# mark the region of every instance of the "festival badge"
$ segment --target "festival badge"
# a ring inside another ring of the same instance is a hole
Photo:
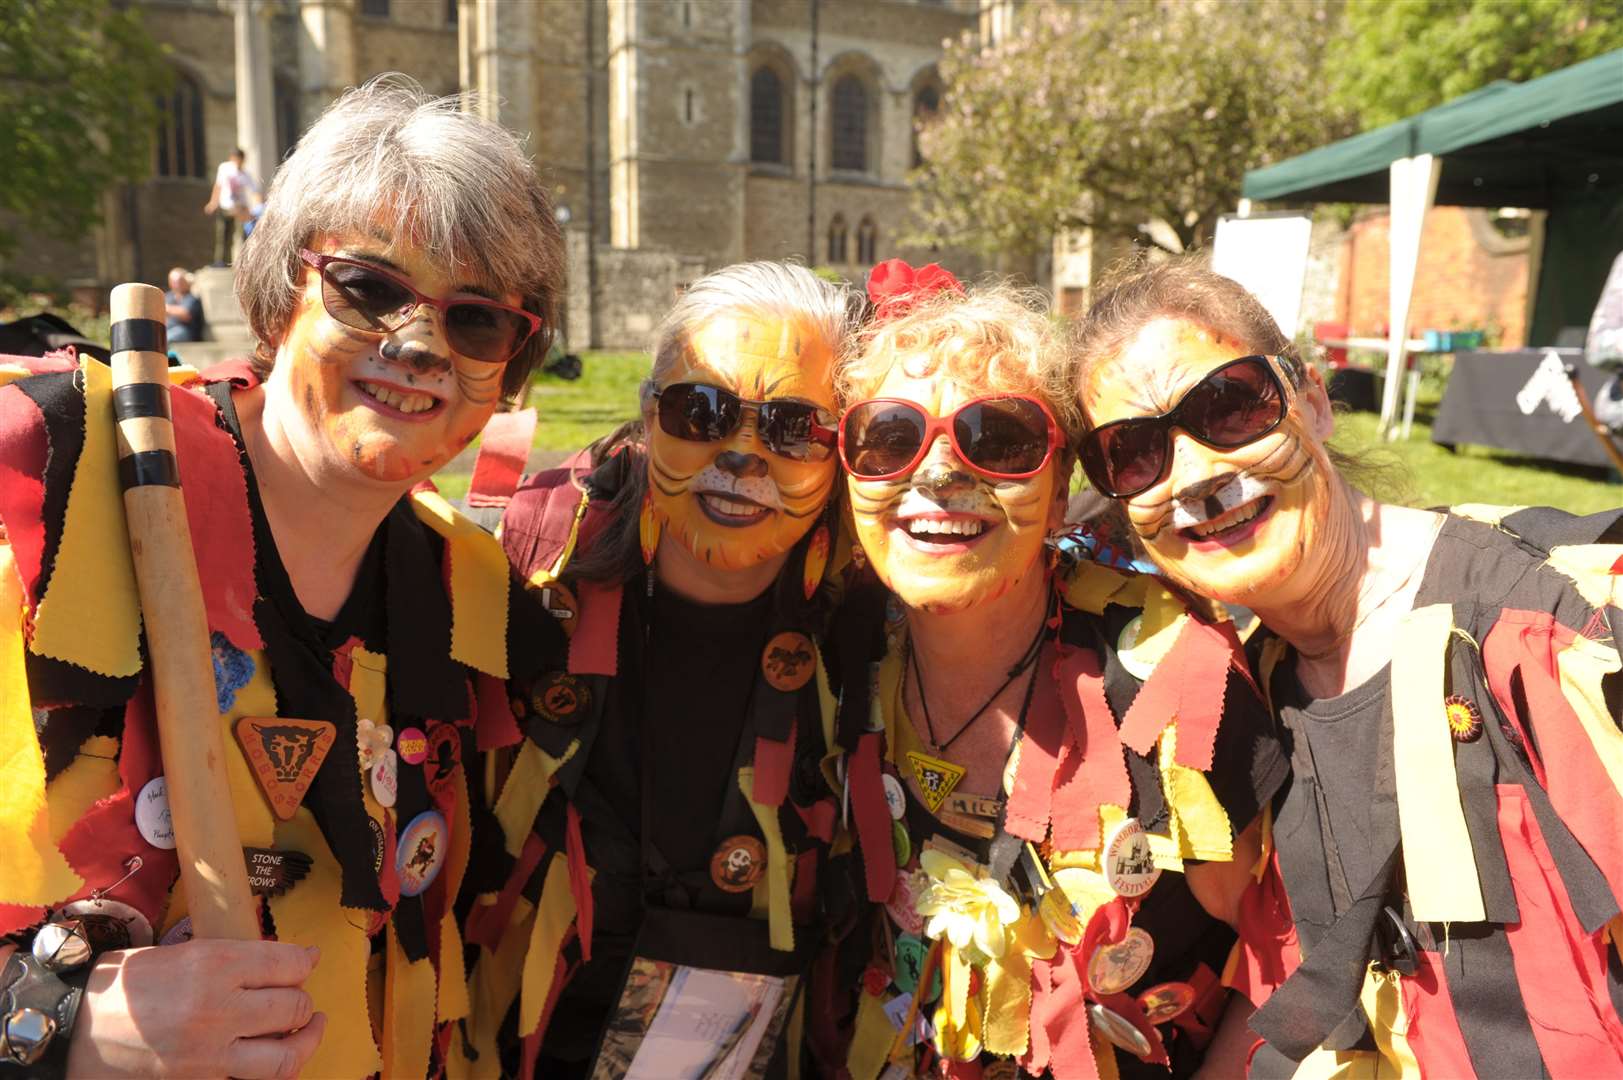
[[[162,775],[151,780],[143,786],[136,799],[135,818],[137,828],[144,841],[156,848],[171,850],[176,847],[170,808],[167,798],[166,780]]]
[[[890,815],[893,819],[900,820],[906,815],[906,796],[901,782],[896,776],[885,772],[882,776],[884,795]]]
[[[411,765],[420,764],[428,758],[428,737],[421,729],[414,727],[407,727],[400,732],[396,745],[396,749],[400,759]]]
[[[917,935],[923,932],[925,921],[916,909],[916,900],[927,886],[927,880],[922,872],[899,869],[891,894],[885,905],[886,911],[897,927],[906,933]]]
[[[1147,1058],[1152,1052],[1152,1047],[1142,1032],[1127,1019],[1098,1003],[1089,1003],[1088,1010],[1091,1024],[1103,1037],[1114,1045],[1140,1058]]]
[[[560,582],[552,580],[539,585],[527,585],[528,591],[537,598],[542,608],[557,621],[567,636],[572,636],[578,623],[579,603],[571,590]]]
[[[1449,695],[1445,700],[1445,712],[1450,733],[1455,742],[1466,743],[1473,742],[1480,737],[1483,729],[1483,718],[1479,707],[1472,701],[1460,695]]]
[[[356,734],[359,767],[364,772],[370,770],[382,754],[390,748],[394,738],[392,728],[386,724],[378,724],[368,718],[362,718],[357,721]]]
[[[431,789],[438,794],[455,773],[460,762],[461,744],[460,734],[454,724],[441,723],[433,726],[428,737],[429,751],[424,767],[426,779]]]
[[[761,665],[763,674],[769,685],[782,692],[794,692],[805,686],[813,676],[816,660],[815,650],[811,639],[804,634],[793,631],[784,631],[774,636],[767,644],[762,654]]]
[[[1098,994],[1107,996],[1123,992],[1140,979],[1148,971],[1154,952],[1153,938],[1140,927],[1130,927],[1120,943],[1099,945],[1088,960],[1088,982]]]
[[[1140,682],[1146,681],[1154,668],[1154,664],[1140,657],[1135,651],[1142,626],[1142,615],[1132,617],[1123,628],[1118,641],[1117,658],[1122,668]]]
[[[1150,1024],[1156,1025],[1172,1020],[1190,1008],[1196,999],[1196,992],[1189,984],[1181,982],[1166,982],[1147,989],[1137,999]]]
[[[757,838],[746,835],[737,835],[722,841],[713,854],[710,863],[711,879],[718,889],[731,893],[742,893],[750,891],[763,875],[766,868],[766,852],[763,843]]]
[[[234,727],[236,738],[274,814],[283,821],[292,818],[336,738],[336,726],[328,721],[274,717],[242,717]]]
[[[1160,876],[1161,870],[1154,863],[1148,836],[1136,818],[1126,818],[1111,830],[1106,839],[1101,858],[1101,865],[1107,884],[1117,894],[1129,899],[1136,899],[1148,893]]]
[[[423,811],[412,819],[401,833],[396,855],[396,868],[400,881],[401,896],[416,896],[425,891],[435,880],[445,861],[450,838],[449,828],[444,817],[436,811]]]
[[[93,890],[88,898],[71,902],[51,913],[49,923],[64,924],[77,919],[79,932],[89,944],[93,954],[116,950],[149,946],[154,941],[153,928],[145,915],[135,907],[107,898],[106,894],[125,882],[142,868],[143,862],[141,856],[133,856],[125,862],[125,874],[111,885]],[[169,818],[165,799],[164,819]]]
[[[250,889],[257,896],[280,896],[308,875],[313,862],[310,856],[300,851],[253,847],[245,847],[244,853]]]
[[[386,749],[377,759],[369,772],[369,783],[374,798],[379,805],[386,808],[395,806],[398,796],[398,757],[394,749]]]
[[[551,672],[541,675],[532,686],[530,704],[533,711],[550,723],[562,726],[573,726],[586,718],[591,702],[591,692],[582,680],[565,672]]]
[[[916,934],[903,934],[897,937],[895,944],[895,964],[893,980],[899,991],[911,994],[918,988],[930,947]],[[927,1003],[936,999],[941,994],[941,970],[939,966],[932,973],[932,978],[921,1001]]]
[[[965,774],[964,768],[950,762],[930,756],[918,751],[909,751],[906,756],[929,811],[933,814],[938,810]]]

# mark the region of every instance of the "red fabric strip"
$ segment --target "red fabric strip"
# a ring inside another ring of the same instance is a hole
[[[849,755],[847,770],[850,799],[863,859],[868,898],[875,903],[886,903],[894,889],[896,878],[895,849],[890,815],[883,791],[879,760],[880,732],[867,732],[860,736],[855,752]]]
[[[33,400],[14,386],[0,387],[0,523],[13,550],[24,587],[31,603],[37,605],[39,598],[37,589],[46,540],[43,521],[44,484],[43,479],[49,452],[47,432],[43,417]]]
[[[476,673],[477,712],[476,717],[476,744],[479,751],[484,752],[516,744],[524,737],[513,713],[504,681],[488,674]]]
[[[1141,1060],[1170,1067],[1169,1059],[1159,1031],[1155,1026],[1150,1024],[1142,1007],[1132,995],[1126,992],[1098,997],[1098,1003],[1134,1025],[1144,1037],[1152,1049],[1150,1056]]]
[[[593,937],[594,914],[592,884],[582,836],[580,814],[572,803],[566,806],[566,848],[570,887],[576,908],[576,925],[581,943],[582,963],[590,962]]]
[[[818,852],[814,850],[800,853],[796,859],[796,868],[791,899],[791,908],[794,919],[799,922],[809,922],[815,913]]]
[[[1471,1077],[1476,1075],[1452,1002],[1440,954],[1423,950],[1416,953],[1419,967],[1414,976],[1402,979],[1400,983],[1404,1013],[1408,1020],[1407,1040],[1424,1074],[1430,1076]]]
[[[1232,622],[1217,626],[1191,619],[1182,631],[1173,651],[1181,677],[1180,698],[1176,719],[1178,729],[1174,757],[1178,764],[1205,772],[1212,768],[1216,739],[1224,709],[1228,669],[1237,652],[1237,640],[1233,638]]]
[[[1111,708],[1105,695],[1102,668],[1098,655],[1091,650],[1062,647],[1054,666],[1054,680],[1069,723],[1072,747],[1078,749],[1075,771],[1065,770],[1053,796],[1054,845],[1061,850],[1091,850],[1099,846],[1100,806],[1107,803],[1127,809],[1131,802],[1131,783]]]
[[[1043,1076],[1052,1054],[1052,1048],[1048,1037],[1047,1020],[1054,1008],[1052,971],[1058,955],[1054,958],[1034,960],[1032,970],[1032,1001],[1029,1014],[1029,1041],[1027,1053],[1018,1059],[1024,1071],[1034,1076]]]
[[[794,804],[796,810],[810,835],[826,843],[832,843],[834,825],[837,815],[835,800],[831,797],[821,800],[809,807],[804,807]]]
[[[622,586],[585,581],[580,581],[576,591],[579,607],[576,631],[570,639],[568,667],[571,674],[596,674],[613,676],[617,673],[619,624]]]
[[[1228,998],[1228,993],[1219,980],[1217,973],[1205,963],[1199,963],[1185,981],[1195,993],[1195,1000],[1189,1008],[1173,1019],[1172,1023],[1183,1031],[1200,1050],[1208,1045],[1223,1014]]]
[[[1120,742],[1141,755],[1149,755],[1164,729],[1175,719],[1182,704],[1182,681],[1187,675],[1184,662],[1197,622],[1191,617],[1186,619],[1173,645],[1143,683],[1124,716],[1118,735]]]
[[[210,630],[221,632],[241,650],[265,647],[252,616],[256,590],[254,575],[254,540],[244,475],[236,442],[217,422],[219,413],[212,399],[197,391],[174,388],[170,394],[178,465],[189,527]]]
[[[786,798],[795,745],[796,727],[792,721],[787,740],[781,741],[757,735],[754,751],[752,801],[767,806],[780,807]]]
[[[1076,960],[1076,950],[1060,948],[1052,960],[1037,960],[1033,962],[1034,975],[1039,967],[1046,969],[1049,984],[1040,1001],[1034,992],[1031,1017],[1034,1050],[1037,1044],[1036,1029],[1042,1027],[1048,1056],[1047,1066],[1057,1080],[1100,1080],[1092,1048],[1090,1022],[1084,1003],[1087,993],[1081,963]],[[1024,1059],[1021,1064],[1035,1075],[1041,1075],[1042,1069],[1025,1064]]]
[[[465,938],[471,944],[479,945],[493,951],[499,946],[511,916],[511,912],[524,886],[534,873],[547,849],[546,844],[532,832],[527,836],[520,854],[502,890],[493,904],[475,904],[468,917],[465,929]],[[386,866],[393,860],[385,859]]]
[[[1279,870],[1277,851],[1272,851],[1262,881],[1250,883],[1241,897],[1236,930],[1239,936],[1237,962],[1228,974],[1228,984],[1259,1008],[1301,963],[1301,953],[1293,916]]]
[[[1021,743],[1014,785],[1005,808],[1005,829],[1012,835],[1034,842],[1040,842],[1046,838],[1053,808],[1055,782],[1066,743],[1070,741],[1066,723],[1066,710],[1061,700],[1070,696],[1063,682],[1056,688],[1053,681],[1043,678],[1043,670],[1049,670],[1053,680],[1060,680],[1060,668],[1050,661],[1045,648],[1045,655],[1039,658],[1036,677],[1039,681],[1028,713],[1025,736]]]
[[[1482,645],[1491,690],[1507,715],[1515,715],[1508,681],[1511,670],[1520,671],[1527,707],[1526,720],[1531,723],[1542,767],[1541,784],[1548,792],[1554,809],[1606,878],[1615,898],[1623,898],[1623,796],[1618,792],[1560,686],[1557,665],[1558,653],[1572,645],[1577,635],[1546,612],[1503,611]]]
[[[506,506],[516,490],[526,467],[537,422],[537,414],[534,407],[493,414],[483,429],[467,496],[467,504],[471,506]]]
[[[1602,933],[1584,934],[1524,793],[1514,785],[1498,785],[1498,823],[1521,922],[1505,926],[1522,1000],[1545,1065],[1551,1076],[1592,1076],[1598,1062],[1623,1060],[1623,1026],[1608,996],[1606,946]]]

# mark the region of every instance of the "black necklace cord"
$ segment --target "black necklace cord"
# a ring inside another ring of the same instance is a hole
[[[1021,674],[1033,668],[1047,634],[1049,618],[1046,612],[1034,637],[1020,658],[1008,672],[1007,678],[959,729],[943,742],[937,742],[921,669],[910,635],[906,643],[907,661],[917,688],[931,746],[936,752],[944,752],[976,723]],[[1020,718],[1022,726],[1037,678],[1034,673],[1025,696]]]

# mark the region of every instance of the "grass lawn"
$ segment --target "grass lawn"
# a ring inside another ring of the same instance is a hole
[[[1335,445],[1349,453],[1373,449],[1378,460],[1398,462],[1406,475],[1401,500],[1422,507],[1474,502],[1507,505],[1552,505],[1581,515],[1623,505],[1623,484],[1613,482],[1605,471],[1557,464],[1476,446],[1462,446],[1453,453],[1431,442],[1429,422],[1438,404],[1435,391],[1428,397],[1424,383],[1413,430],[1408,441],[1377,443],[1375,414],[1351,412],[1338,415]],[[635,416],[638,386],[648,369],[649,358],[643,353],[590,352],[583,354],[583,374],[573,382],[539,374],[532,383],[529,401],[541,414],[533,446],[542,450],[573,451]],[[434,478],[448,498],[461,499],[468,484],[467,464],[458,461]]]

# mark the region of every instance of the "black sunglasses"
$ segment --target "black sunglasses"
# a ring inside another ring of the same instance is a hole
[[[812,403],[794,400],[749,401],[726,389],[703,383],[673,383],[653,392],[660,429],[670,436],[692,442],[717,442],[731,437],[740,427],[747,410],[755,410],[757,434],[761,442],[779,456],[796,461],[822,462],[832,455],[837,437],[834,414]]]
[[[322,281],[322,302],[329,317],[348,327],[374,333],[391,333],[407,323],[419,307],[425,304],[439,312],[448,345],[462,357],[498,365],[512,359],[542,324],[540,316],[493,300],[473,298],[438,299],[425,296],[408,282],[380,268],[352,259],[300,250],[300,259],[318,271]]]
[[[1091,483],[1104,495],[1119,499],[1130,498],[1150,488],[1165,475],[1170,459],[1172,429],[1176,426],[1204,445],[1221,450],[1234,449],[1258,440],[1278,427],[1288,412],[1287,394],[1268,356],[1246,356],[1217,367],[1187,391],[1170,410],[1157,416],[1135,417],[1107,423],[1083,435],[1078,452]]]

